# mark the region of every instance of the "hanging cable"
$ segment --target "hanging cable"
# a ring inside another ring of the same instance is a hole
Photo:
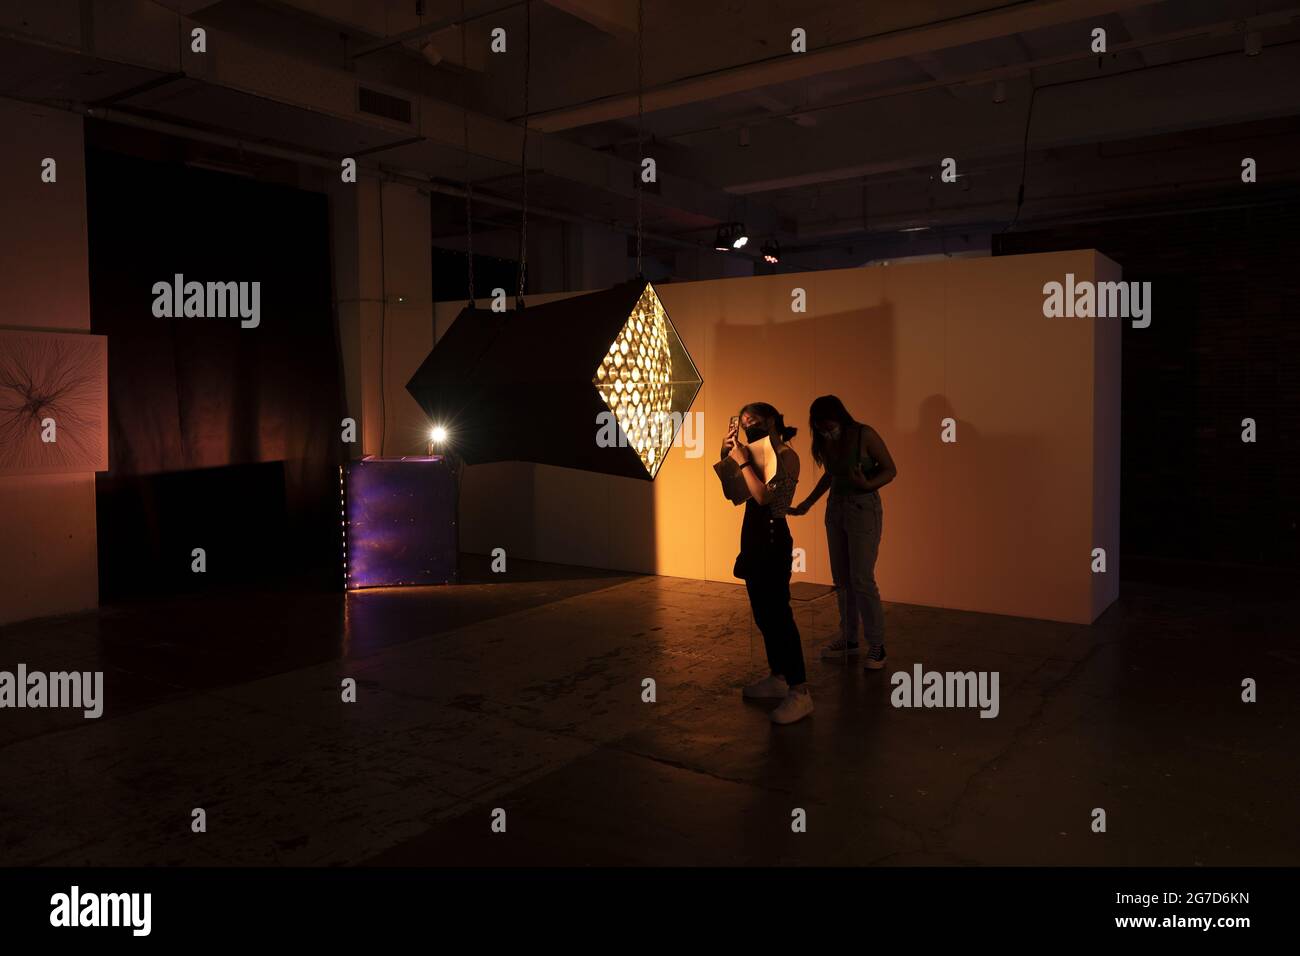
[[[468,304],[470,309],[475,308],[475,290],[472,236],[472,220],[473,216],[472,201],[473,195],[470,167],[468,92],[467,31],[465,0],[460,1],[461,60],[462,78],[461,84],[463,125],[464,169],[466,232],[466,244]]]
[[[524,69],[523,114],[523,132],[521,150],[521,217],[519,251],[518,285],[516,299],[516,309],[522,309],[526,277],[527,234],[527,152],[529,112],[531,42],[531,0],[525,0],[525,46]]]
[[[1022,148],[1022,164],[1015,211],[1013,218],[1004,231],[1009,232],[1014,229],[1019,220],[1024,200],[1027,168],[1028,146],[1034,106],[1037,93],[1040,88],[1032,84],[1032,72],[1030,77],[1031,87],[1031,93],[1027,110]]]
[[[644,7],[643,0],[638,0],[637,9],[637,165],[635,182],[636,208],[636,277],[642,278],[643,232],[643,167],[644,161],[643,130],[644,46]]]

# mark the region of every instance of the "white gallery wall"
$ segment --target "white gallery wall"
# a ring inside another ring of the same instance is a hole
[[[884,528],[878,576],[886,600],[1074,622],[1092,622],[1118,594],[1120,318],[1045,318],[1043,284],[1074,274],[1076,281],[1119,280],[1120,268],[1093,250],[1012,257],[956,259],[894,266],[666,284],[657,291],[705,381],[691,410],[703,416],[698,455],[675,447],[653,483],[522,463],[491,463],[467,468],[461,502],[461,547],[484,554],[498,547],[519,558],[731,582],[742,513],[723,499],[712,468],[727,420],[746,401],[769,401],[802,431],[793,442],[803,461],[800,498],[818,477],[808,450],[807,407],[814,397],[831,392],[881,433],[899,465],[899,479],[883,490]],[[390,313],[385,386],[390,455],[422,453],[429,423],[403,386],[430,348],[428,326],[394,324]],[[797,546],[806,552],[806,568],[794,580],[831,583],[823,528],[824,500],[808,516],[790,519]],[[436,304],[437,333],[445,332],[463,303]],[[520,411],[530,428],[546,418],[541,395],[537,407]],[[1105,549],[1107,572],[1093,573],[1093,549]],[[793,289],[804,289],[806,312],[791,311]],[[957,441],[941,440],[948,419]],[[536,304],[561,296],[535,296]]]

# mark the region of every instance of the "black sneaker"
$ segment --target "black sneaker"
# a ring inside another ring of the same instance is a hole
[[[864,666],[864,670],[878,670],[883,669],[887,661],[884,643],[869,649]]]

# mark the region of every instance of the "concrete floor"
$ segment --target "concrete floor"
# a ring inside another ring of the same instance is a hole
[[[0,710],[0,865],[112,865],[965,864],[1295,865],[1300,862],[1300,828],[1296,827],[1300,591],[1256,578],[1125,584],[1122,601],[1091,627],[887,604],[891,667],[878,673],[815,660],[815,646],[835,629],[834,596],[822,588],[802,588],[796,604],[817,712],[801,725],[774,727],[764,706],[741,702],[739,687],[764,669],[741,586],[512,562],[506,581],[470,558],[465,586],[340,594],[183,598],[0,629],[0,668],[105,670],[106,714],[97,721],[64,711]],[[973,710],[894,709],[888,674],[918,662],[934,670],[999,670],[1002,713],[984,720]],[[1240,702],[1242,678],[1258,680],[1259,703]],[[357,679],[358,703],[340,702],[342,678]],[[208,833],[189,830],[194,807],[207,811]],[[489,830],[494,807],[506,810],[506,834]],[[807,833],[790,832],[795,807],[807,811]],[[657,681],[657,703],[640,700],[645,677]],[[1107,813],[1107,833],[1091,833],[1092,810]]]

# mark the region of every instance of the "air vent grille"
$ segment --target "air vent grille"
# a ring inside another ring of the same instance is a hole
[[[409,100],[362,86],[358,86],[358,105],[360,111],[406,124],[411,124],[412,105]]]

